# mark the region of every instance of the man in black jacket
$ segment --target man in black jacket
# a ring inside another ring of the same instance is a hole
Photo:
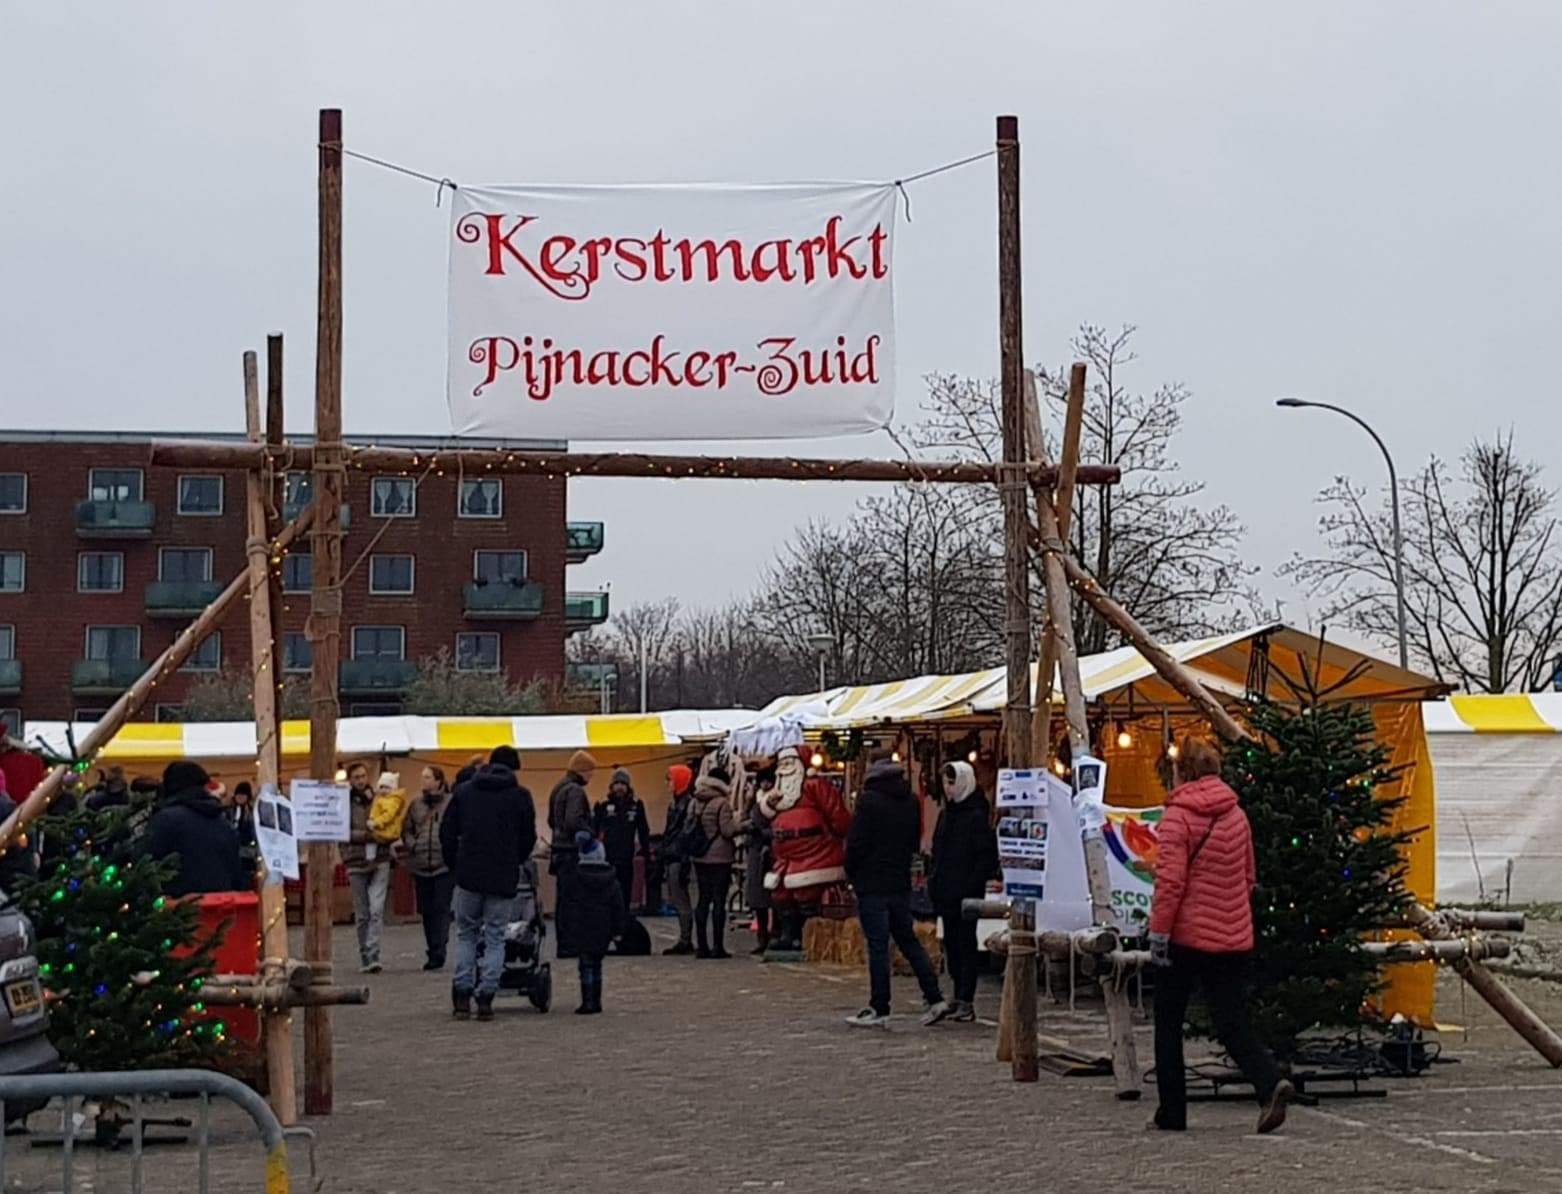
[[[596,805],[593,814],[594,834],[601,842],[607,863],[614,869],[624,901],[626,913],[633,913],[632,899],[635,873],[634,863],[637,853],[649,864],[650,838],[648,819],[643,802],[635,794],[629,772],[620,767],[613,772],[607,798]]]
[[[914,970],[926,1004],[923,1025],[933,1025],[948,1016],[953,1009],[943,999],[936,971],[917,937],[910,909],[911,864],[920,844],[920,809],[902,766],[888,750],[876,750],[870,757],[864,788],[858,798],[847,837],[845,867],[856,896],[868,957],[870,981],[870,1005],[847,1021],[856,1026],[882,1026],[890,1016],[891,970],[889,947],[891,938]]]
[[[239,839],[218,797],[209,789],[209,776],[197,762],[181,760],[169,764],[164,773],[163,792],[157,807],[147,824],[142,846],[146,854],[153,859],[177,858],[178,871],[164,886],[164,894],[170,897],[244,890],[248,887],[242,870]]]
[[[446,864],[455,876],[453,907],[457,937],[452,995],[454,1015],[459,1019],[468,1019],[475,994],[478,1020],[490,1020],[504,962],[504,931],[512,915],[521,867],[529,858],[537,840],[532,794],[515,780],[521,763],[518,753],[511,745],[494,748],[489,763],[456,789],[440,826],[440,843]],[[479,937],[484,948],[479,975],[477,953]]]

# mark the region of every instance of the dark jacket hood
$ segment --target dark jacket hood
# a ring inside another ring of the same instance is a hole
[[[575,873],[574,882],[583,888],[594,893],[606,889],[617,881],[617,873],[613,866],[601,858],[582,862],[578,866]]]
[[[481,768],[472,779],[473,786],[479,790],[488,791],[507,790],[516,787],[518,783],[516,773],[509,768],[499,764],[490,764]]]
[[[913,794],[902,764],[891,761],[882,761],[870,765],[865,778],[864,786],[896,799],[909,799]]]
[[[212,818],[220,817],[225,811],[223,804],[215,795],[203,787],[185,789],[166,796],[162,803],[164,807],[176,807],[183,808],[202,816]]]

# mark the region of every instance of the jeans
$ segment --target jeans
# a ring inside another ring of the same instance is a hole
[[[959,903],[939,906],[938,912],[943,925],[943,946],[946,969],[953,983],[954,999],[958,1002],[968,1004],[974,1002],[979,964],[976,921],[964,918]]]
[[[575,917],[574,878],[579,860],[577,851],[555,848],[552,855],[551,869],[556,881],[556,906],[554,915],[557,957],[562,959],[575,957]]]
[[[1201,987],[1219,1040],[1255,1090],[1260,1103],[1267,1103],[1279,1080],[1278,1067],[1255,1033],[1246,1005],[1246,979],[1250,958],[1247,953],[1207,953],[1174,945],[1171,949],[1172,966],[1155,970],[1155,1068],[1159,1100],[1158,1123],[1167,1128],[1186,1127],[1186,1080],[1183,1051],[1183,1028],[1188,1002],[1195,986]]]
[[[689,864],[681,860],[666,863],[665,880],[668,899],[676,913],[679,929],[679,944],[688,945],[692,943],[693,923],[693,909],[689,887]]]
[[[900,892],[892,894],[858,893],[858,911],[867,950],[870,981],[870,1007],[880,1015],[889,1015],[891,1006],[891,964],[889,948],[891,939],[913,968],[926,1003],[933,1004],[942,1000],[938,977],[916,934],[910,908],[910,892]]]
[[[423,924],[428,962],[442,967],[446,958],[448,937],[452,913],[451,909],[454,886],[454,874],[447,872],[437,876],[414,876],[417,905]]]
[[[728,863],[707,863],[695,862],[695,867],[698,890],[698,900],[694,913],[695,930],[698,948],[705,951],[709,940],[709,950],[718,953],[724,952],[724,936],[727,920],[727,899],[732,877],[732,866]],[[707,935],[707,921],[709,925],[709,939]]]
[[[589,957],[581,954],[578,963],[582,1006],[600,1011],[602,1004],[603,960],[601,956]]]
[[[379,963],[384,921],[384,912],[390,879],[391,863],[388,857],[372,864],[369,870],[349,872],[349,878],[354,904],[355,923],[360,953],[360,963],[365,967]]]
[[[457,934],[453,988],[457,994],[475,993],[480,1000],[491,999],[498,991],[504,963],[504,933],[514,907],[514,897],[501,897],[474,892],[457,886],[454,891],[453,907]],[[482,945],[481,972],[477,973],[479,937]]]

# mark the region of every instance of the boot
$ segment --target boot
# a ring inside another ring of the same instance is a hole
[[[662,951],[664,956],[686,956],[691,955],[695,952],[694,947],[690,942],[685,941],[681,941],[667,948]]]
[[[453,1017],[457,1020],[465,1021],[469,1019],[471,1014],[471,993],[458,990],[453,992],[452,998],[453,1002]]]
[[[478,1021],[490,1021],[494,1019],[493,1000],[493,995],[479,995],[476,1000],[477,1010],[476,1017]]]

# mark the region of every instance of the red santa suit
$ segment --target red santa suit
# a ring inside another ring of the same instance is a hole
[[[835,787],[823,778],[808,775],[797,749],[788,747],[778,755],[775,788],[759,797],[759,806],[772,828],[772,868],[765,881],[777,905],[817,904],[828,887],[845,881],[845,840],[851,816]]]

